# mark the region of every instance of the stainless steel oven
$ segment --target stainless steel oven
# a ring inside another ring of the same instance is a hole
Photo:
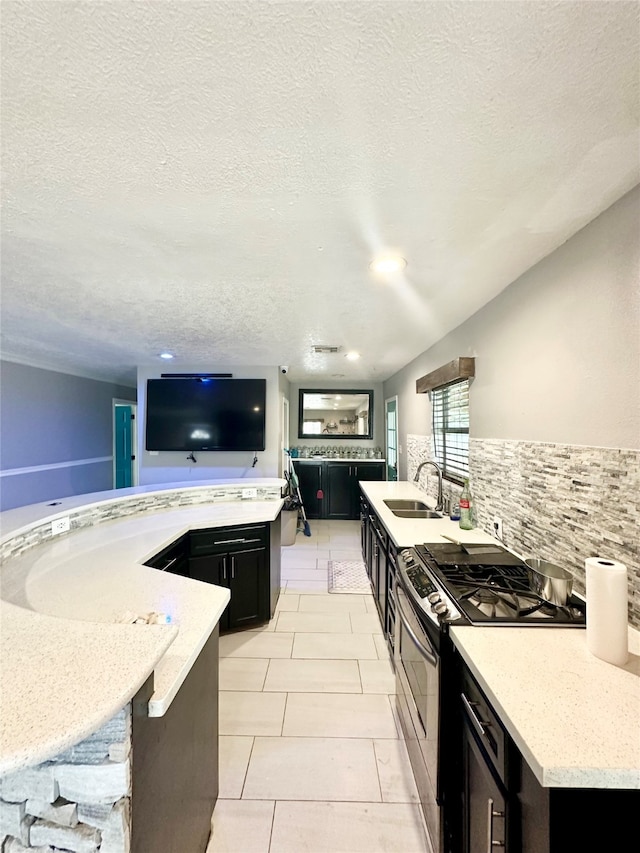
[[[440,811],[438,801],[440,674],[440,653],[416,614],[401,579],[398,579],[396,587],[396,638],[394,651],[396,674],[396,701],[404,736],[431,842],[435,853],[441,850]]]

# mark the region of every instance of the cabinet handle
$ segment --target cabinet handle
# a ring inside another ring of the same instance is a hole
[[[223,558],[223,578],[226,582],[227,578],[227,559],[226,554]]]
[[[235,556],[231,555],[231,580],[235,579]]]
[[[493,839],[493,817],[504,817],[504,812],[494,810],[494,800],[488,797],[487,808],[487,853],[491,853],[497,847],[505,847],[504,841],[498,841]]]
[[[167,570],[176,562],[178,558],[174,557],[167,562],[165,566],[164,566],[159,570],[163,572]]]
[[[224,545],[242,543],[249,543],[261,541],[258,539],[235,538],[237,539],[222,540],[218,540],[211,543],[214,545]]]
[[[478,706],[478,702],[471,702],[464,693],[461,693],[461,698],[463,703],[464,709],[473,725],[481,736],[481,737],[486,738],[487,734],[486,729],[492,725],[488,722],[482,721],[477,715],[474,709]]]

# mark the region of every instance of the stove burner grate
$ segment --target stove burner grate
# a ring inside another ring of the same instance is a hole
[[[529,623],[548,624],[583,625],[585,620],[584,609],[577,600],[572,599],[566,606],[558,606],[548,602],[531,589],[528,569],[524,563],[508,565],[474,565],[458,563],[440,563],[424,546],[416,549],[453,599],[458,602],[472,623],[493,621],[505,624]]]

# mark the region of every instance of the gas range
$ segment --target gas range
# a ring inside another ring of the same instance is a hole
[[[462,546],[449,543],[419,545],[402,551],[399,556],[400,575],[405,579],[403,584],[422,613],[432,624],[444,629],[447,625],[536,626],[584,627],[586,623],[586,606],[584,600],[572,594],[565,606],[552,605],[530,589],[528,568],[522,560],[498,545],[484,544]]]

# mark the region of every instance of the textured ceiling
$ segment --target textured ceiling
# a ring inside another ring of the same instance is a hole
[[[171,365],[289,365],[289,379],[385,379],[455,327],[634,186],[639,181],[639,4],[634,2],[264,2],[17,2],[2,0],[2,354],[9,359],[108,379],[133,380],[136,366],[157,363],[157,354],[168,348],[179,356]],[[403,273],[381,280],[367,269],[373,255],[395,249],[409,261]],[[314,344],[339,344],[338,355],[314,355]],[[349,348],[363,353],[358,363],[343,358]]]

